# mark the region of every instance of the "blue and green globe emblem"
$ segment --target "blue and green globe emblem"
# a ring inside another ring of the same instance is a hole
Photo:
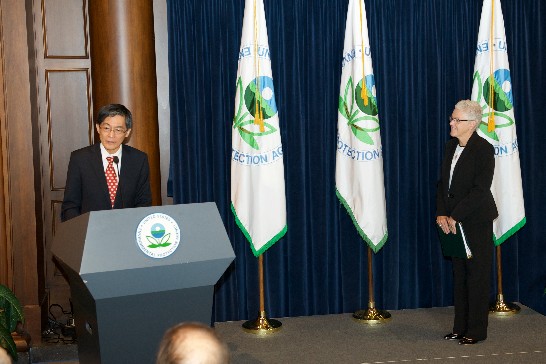
[[[376,142],[372,136],[380,130],[379,124],[377,102],[375,95],[375,82],[373,74],[367,76],[355,85],[351,76],[347,81],[345,88],[339,99],[338,110],[341,115],[347,120],[347,124],[350,128],[354,136],[363,143],[373,146]],[[362,93],[364,80],[366,87],[366,93],[368,101],[366,106]]]
[[[137,245],[144,254],[152,258],[165,258],[173,254],[180,244],[180,228],[175,220],[169,215],[162,213],[151,213],[143,218],[140,222],[137,227],[135,236]]]
[[[275,120],[265,121],[276,115],[278,111],[275,101],[275,93],[272,78],[267,76],[260,76],[254,79],[244,88],[241,76],[239,76],[236,83],[238,104],[236,106],[236,112],[233,121],[233,128],[237,130],[242,140],[255,150],[261,150],[258,141],[260,137],[264,137],[278,131],[274,124]]]
[[[487,77],[483,86],[483,96],[488,106],[491,98],[490,93],[490,86],[493,81],[493,109],[500,112],[505,112],[513,108],[513,103],[512,86],[510,72],[508,69],[499,69],[494,72],[492,81],[491,77]]]
[[[500,129],[510,127],[514,125],[513,114],[513,97],[510,73],[509,69],[498,69],[493,73],[492,77],[485,75],[482,84],[482,76],[479,71],[475,71],[473,78],[473,95],[476,90],[478,92],[475,98],[482,106],[482,121],[479,126],[484,135],[495,141],[499,141],[499,134],[496,132]],[[491,131],[488,130],[488,122],[491,115],[494,119],[494,129]],[[492,85],[493,92],[491,96],[490,90]],[[491,104],[492,110],[488,109]]]
[[[163,237],[165,233],[165,228],[162,224],[158,223],[155,223],[151,228],[151,233],[154,238],[158,239]]]
[[[150,244],[147,248],[154,248],[165,247],[171,245],[169,241],[171,233],[165,234],[166,230],[163,224],[159,223],[155,223],[150,227],[150,232],[151,236],[146,236],[146,238]]]
[[[356,103],[358,107],[363,113],[368,115],[375,116],[378,114],[377,101],[375,93],[375,82],[374,75],[372,74],[365,77],[366,87],[366,93],[368,97],[368,102],[366,106],[362,94],[362,80],[356,85],[355,92],[355,97]]]
[[[274,116],[277,112],[277,107],[275,101],[275,95],[273,83],[273,78],[266,76],[260,76],[249,83],[245,90],[244,96],[245,104],[249,112],[254,116],[257,103],[261,109],[264,119],[268,119]],[[259,84],[259,90],[257,89]]]

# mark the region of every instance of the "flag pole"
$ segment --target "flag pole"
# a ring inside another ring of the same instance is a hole
[[[495,303],[491,305],[489,310],[490,314],[501,316],[506,316],[513,315],[519,313],[520,308],[517,304],[504,302],[502,283],[502,270],[501,249],[500,245],[496,247],[496,256],[497,278],[497,299]]]
[[[391,318],[391,315],[388,311],[376,309],[375,304],[374,293],[373,276],[372,261],[373,257],[372,253],[372,249],[368,245],[368,285],[369,297],[368,308],[365,310],[360,310],[354,313],[352,317],[360,322],[370,324],[382,323]]]
[[[245,322],[242,326],[245,331],[250,333],[257,334],[269,334],[277,331],[281,329],[282,324],[281,322],[273,319],[268,319],[265,311],[264,294],[264,282],[263,275],[264,277],[263,266],[263,254],[260,254],[258,258],[259,291],[259,296],[260,310],[258,318],[254,320],[250,320]]]

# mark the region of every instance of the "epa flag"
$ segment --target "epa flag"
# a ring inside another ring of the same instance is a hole
[[[237,224],[249,242],[254,255],[258,256],[284,236],[287,230],[283,154],[271,67],[271,62],[263,0],[246,0],[245,7],[236,86],[235,111],[232,128],[231,183],[231,206]]]
[[[500,215],[494,222],[494,238],[496,246],[501,244],[524,225],[526,221],[524,206],[518,144],[513,106],[514,104],[508,57],[503,15],[500,0],[485,0],[483,4],[477,45],[471,98],[481,104],[483,109],[482,121],[479,126],[478,133],[492,144],[495,150],[495,171],[491,189]]]
[[[366,14],[363,0],[349,0],[342,65],[342,71],[338,112],[338,124],[336,170],[336,194],[349,213],[358,232],[375,253],[380,249],[388,238],[387,228],[383,170],[383,157],[375,85],[366,19]]]

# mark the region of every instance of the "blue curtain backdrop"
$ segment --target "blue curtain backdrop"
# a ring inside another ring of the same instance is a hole
[[[376,306],[382,310],[452,305],[451,262],[442,257],[434,225],[435,189],[444,142],[449,138],[448,118],[457,100],[470,97],[475,50],[482,0],[365,0],[384,150],[384,166],[389,238],[384,248],[373,257]],[[335,174],[337,107],[348,0],[264,0],[274,80],[284,149],[288,229],[287,235],[264,254],[266,311],[270,317],[278,317],[352,312],[368,306],[367,250],[346,212],[335,197]],[[171,162],[170,187],[175,203],[216,202],[237,257],[216,286],[214,321],[253,319],[258,313],[257,259],[253,255],[230,210],[230,172],[231,138],[238,54],[245,0],[167,0],[168,10],[171,129]],[[546,6],[542,0],[503,1],[503,7],[513,87],[527,220],[526,226],[502,245],[503,288],[506,301],[518,301],[546,314],[546,270],[545,225],[541,220],[546,214],[546,169],[543,162],[546,106],[545,84]],[[491,294],[492,302],[497,289],[494,279]]]

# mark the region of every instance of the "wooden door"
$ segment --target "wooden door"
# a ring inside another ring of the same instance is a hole
[[[41,174],[44,259],[44,271],[47,291],[51,294],[51,290],[60,280],[55,276],[60,276],[51,258],[51,247],[56,227],[60,222],[60,210],[64,192],[67,168],[71,151],[93,144],[94,136],[92,113],[91,84],[87,4],[86,0],[32,0],[32,24],[34,32],[35,83],[37,112],[36,116],[39,127],[39,141]],[[61,285],[67,284],[61,278]]]

